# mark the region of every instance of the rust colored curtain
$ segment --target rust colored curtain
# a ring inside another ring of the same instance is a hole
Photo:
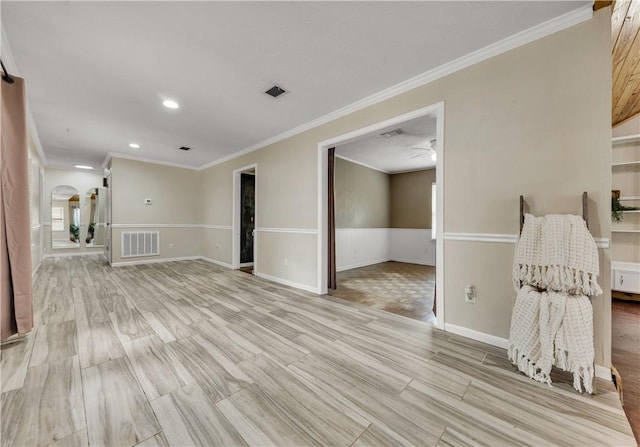
[[[32,301],[32,283],[30,238],[31,234],[28,175],[28,153],[24,80],[13,76],[14,84],[0,81],[0,98],[1,106],[0,127],[1,139],[0,162],[0,277],[1,281],[0,296],[0,331],[2,340],[16,333],[25,333],[33,328]]]
[[[328,151],[328,289],[333,290],[337,289],[336,249],[335,230],[335,148],[330,148]]]

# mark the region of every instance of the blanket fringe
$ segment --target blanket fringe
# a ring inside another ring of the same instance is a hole
[[[510,344],[507,351],[509,360],[518,368],[518,370],[525,374],[530,378],[542,383],[545,383],[552,387],[551,377],[547,374],[540,370],[541,369],[525,355],[519,351],[517,347],[512,344]]]
[[[602,294],[602,290],[597,282],[597,277],[591,273],[571,268],[567,266],[553,265],[544,266],[524,264],[514,264],[513,278],[514,280],[514,286],[518,291],[521,282],[543,289],[549,289],[576,295],[596,296]]]

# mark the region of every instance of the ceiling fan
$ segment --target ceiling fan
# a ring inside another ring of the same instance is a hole
[[[429,155],[431,156],[431,161],[436,161],[437,159],[436,144],[436,140],[434,139],[430,141],[430,147],[427,148],[423,147],[412,147],[409,149],[423,151],[423,153],[417,154],[410,157],[411,159],[425,157]]]

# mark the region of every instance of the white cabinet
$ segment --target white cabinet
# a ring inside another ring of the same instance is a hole
[[[612,262],[612,289],[617,291],[631,293],[640,294],[640,264],[619,262]]]
[[[624,271],[615,271],[615,290],[624,292],[635,293],[640,293],[640,273]]]

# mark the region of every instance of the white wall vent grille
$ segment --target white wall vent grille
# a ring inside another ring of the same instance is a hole
[[[121,235],[122,246],[121,255],[122,258],[129,257],[152,256],[159,255],[159,234],[158,230],[153,232],[122,232]]]

